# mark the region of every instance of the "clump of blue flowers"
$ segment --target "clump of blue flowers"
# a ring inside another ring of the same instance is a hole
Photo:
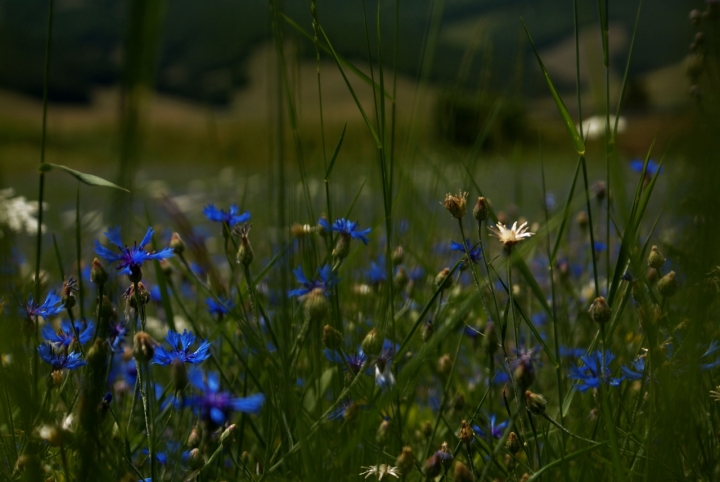
[[[151,241],[154,231],[150,226],[140,244],[129,247],[123,244],[120,235],[120,227],[115,227],[109,229],[105,234],[109,241],[120,249],[120,253],[117,253],[103,246],[96,240],[95,243],[95,249],[96,253],[110,263],[118,262],[117,268],[120,273],[128,275],[133,282],[139,282],[142,278],[142,274],[141,267],[144,262],[150,260],[160,260],[169,258],[175,255],[173,248],[165,248],[158,252],[146,252],[144,248]]]
[[[95,328],[93,322],[87,322],[83,324],[78,322],[74,322],[74,330],[73,325],[69,320],[61,320],[60,332],[55,332],[51,324],[48,323],[43,326],[42,333],[43,337],[49,342],[57,346],[62,346],[69,347],[76,338],[75,334],[77,331],[79,343],[84,344],[88,342],[93,337]]]
[[[73,370],[85,365],[87,363],[82,358],[80,353],[75,352],[67,353],[67,350],[55,350],[51,344],[47,343],[44,343],[39,346],[37,350],[40,357],[44,362],[50,364],[54,372],[55,371],[59,371],[64,369]]]
[[[245,223],[250,220],[251,214],[247,212],[240,214],[240,208],[235,204],[231,205],[228,211],[216,208],[213,204],[210,204],[203,209],[203,212],[209,221],[219,222],[231,228],[238,224]]]
[[[163,365],[169,365],[176,361],[183,363],[197,364],[209,358],[211,344],[205,340],[200,345],[194,352],[189,351],[196,338],[192,332],[187,332],[185,329],[182,334],[170,330],[165,338],[170,347],[168,351],[162,344],[155,349],[153,363]]]
[[[287,296],[294,297],[302,297],[318,289],[327,296],[331,293],[333,287],[341,280],[337,278],[335,273],[329,265],[325,265],[317,271],[317,275],[314,279],[310,280],[305,276],[301,266],[293,270],[296,280],[303,286],[290,291]]]

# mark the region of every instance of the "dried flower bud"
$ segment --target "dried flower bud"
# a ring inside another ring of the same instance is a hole
[[[392,262],[393,266],[397,266],[401,264],[403,262],[404,258],[404,251],[402,247],[403,246],[397,246],[393,252],[392,255]]]
[[[243,224],[243,225],[235,227],[233,233],[240,235],[240,246],[239,246],[236,258],[238,264],[241,264],[246,267],[250,265],[254,259],[254,253],[248,238],[249,230],[250,232],[251,225],[247,224]]]
[[[659,292],[663,297],[667,298],[673,296],[677,292],[678,286],[676,279],[675,271],[671,271],[664,276],[658,281],[657,286]]]
[[[157,343],[149,334],[143,331],[138,331],[134,337],[133,356],[138,362],[143,363],[148,362],[154,357],[154,348]]]
[[[468,193],[467,192],[459,191],[458,195],[446,194],[444,201],[444,207],[454,218],[458,219],[462,219],[466,212],[466,201]]]
[[[462,420],[461,425],[459,436],[459,440],[464,443],[468,444],[472,441],[474,436],[474,432],[471,426],[464,420]]]
[[[577,214],[576,218],[576,222],[580,229],[584,231],[586,230],[589,224],[589,219],[586,211],[581,211]]]
[[[411,447],[407,446],[404,446],[401,453],[398,457],[395,465],[402,475],[406,477],[411,473],[414,467],[415,463],[415,458]]]
[[[510,432],[505,445],[507,450],[514,455],[518,453],[521,449],[521,445],[519,440],[515,432]]]
[[[612,312],[604,297],[600,296],[595,299],[591,306],[589,310],[590,315],[592,320],[600,324],[604,324],[610,320]]]
[[[184,252],[186,245],[177,232],[173,232],[169,243],[169,247],[173,249],[176,254],[180,255]]]
[[[145,306],[150,300],[150,294],[142,282],[138,282],[137,285],[138,290],[136,297],[135,288],[135,284],[130,285],[130,287],[124,292],[123,297],[127,302],[132,309],[137,309],[138,301],[141,306]]]
[[[452,361],[451,357],[447,354],[445,354],[438,359],[437,366],[438,373],[444,377],[448,377],[452,369]]]
[[[481,196],[478,199],[473,209],[473,216],[479,223],[487,219],[489,211],[487,203],[485,198]]]
[[[453,280],[450,276],[451,269],[445,268],[437,274],[435,278],[435,282],[436,286],[443,290],[449,289],[453,285]]]
[[[97,257],[93,259],[90,275],[91,280],[93,283],[98,285],[107,283],[109,277],[107,272],[102,264]]]
[[[470,469],[463,463],[458,461],[455,466],[453,478],[454,482],[474,482],[475,479]]]
[[[323,329],[323,343],[325,347],[331,350],[337,350],[342,346],[343,340],[342,334],[338,330],[334,328],[329,325],[325,325]]]
[[[662,267],[666,260],[665,258],[656,246],[652,246],[651,251],[648,257],[648,265],[652,268],[658,269]]]
[[[365,336],[365,337],[361,343],[361,347],[366,354],[371,356],[375,356],[379,354],[382,348],[382,339],[374,328]]]
[[[428,320],[422,325],[421,332],[421,338],[423,342],[427,342],[432,336],[434,333],[434,326],[432,320]]]
[[[525,393],[527,409],[532,413],[536,415],[541,415],[545,413],[547,405],[547,401],[541,394],[537,394],[527,390]]]
[[[64,374],[62,370],[54,370],[50,373],[48,381],[50,383],[57,388],[59,388],[62,386],[64,379]]]
[[[390,421],[386,417],[381,423],[376,433],[376,442],[383,447],[387,442],[390,429]]]

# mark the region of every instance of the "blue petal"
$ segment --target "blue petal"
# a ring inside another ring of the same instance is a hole
[[[245,398],[236,398],[231,401],[232,407],[237,411],[245,413],[258,414],[260,411],[265,400],[263,393],[258,393]]]
[[[107,232],[104,233],[107,239],[121,249],[122,251],[125,247],[120,236],[120,226],[114,226],[116,227],[109,228]]]

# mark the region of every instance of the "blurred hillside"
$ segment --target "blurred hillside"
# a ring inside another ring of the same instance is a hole
[[[519,22],[523,16],[538,47],[555,55],[547,61],[560,88],[574,89],[573,52],[569,45],[573,29],[572,1],[564,0],[448,0],[444,2],[429,0],[406,0],[400,3],[398,67],[405,75],[473,89],[481,87],[510,94],[545,92],[541,82],[528,84],[524,71],[535,62],[527,55],[529,47]],[[254,47],[270,37],[269,9],[267,0],[203,0],[167,0],[161,54],[157,67],[156,86],[159,91],[217,105],[231,102],[234,90],[248,83],[248,59]],[[94,87],[118,83],[122,76],[126,2],[117,0],[56,0],[52,51],[50,100],[78,103],[90,102]],[[42,95],[48,0],[0,0],[0,86],[35,96]],[[655,2],[643,9],[631,73],[632,78],[678,63],[683,57],[692,34],[687,18],[688,6],[680,2]],[[363,2],[356,0],[318,0],[320,22],[338,51],[350,59],[367,61],[368,50],[364,27]],[[610,14],[613,68],[622,71],[637,6],[635,2],[611,2]],[[382,3],[384,59],[392,59],[395,2]],[[296,0],[286,0],[281,9],[305,29],[310,30],[309,2]],[[593,2],[580,2],[580,24],[589,25],[597,22],[597,5]],[[441,22],[433,56],[425,48],[433,18]],[[315,55],[311,43],[298,39],[298,55],[305,58]],[[377,2],[365,1],[371,31],[374,27]],[[583,69],[584,82],[592,89],[592,73]],[[598,34],[596,29],[587,34],[589,46]],[[301,38],[286,24],[286,36]],[[369,32],[373,43],[377,37],[374,31]]]

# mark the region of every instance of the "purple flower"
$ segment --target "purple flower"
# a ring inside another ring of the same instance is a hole
[[[42,343],[37,350],[39,355],[42,360],[52,366],[53,370],[60,370],[65,369],[72,370],[85,365],[86,361],[82,360],[80,353],[72,352],[68,354],[66,350],[62,350],[61,352],[56,352],[51,344],[47,343]]]
[[[242,214],[239,214],[239,207],[235,204],[231,205],[228,211],[216,208],[212,203],[203,209],[203,212],[209,221],[220,222],[226,224],[230,227],[232,227],[238,224],[244,223],[250,220],[250,213],[246,212]]]
[[[324,354],[327,359],[332,362],[340,365],[344,371],[350,370],[354,374],[359,373],[367,362],[367,355],[360,349],[357,354],[342,354],[335,350],[325,349]]]
[[[265,399],[264,395],[260,393],[243,398],[234,397],[230,392],[220,391],[220,380],[217,372],[208,372],[206,379],[200,369],[190,371],[189,378],[190,382],[203,393],[202,394],[191,397],[188,402],[204,420],[211,422],[216,425],[223,425],[233,411],[239,411],[244,413],[259,414]]]
[[[344,236],[362,241],[366,245],[368,244],[369,240],[366,235],[370,233],[371,227],[364,230],[357,230],[358,223],[349,221],[343,218],[337,219],[331,226],[326,219],[321,218],[318,222],[326,231],[334,231],[339,233]]]
[[[293,271],[297,281],[303,285],[302,287],[289,291],[288,296],[293,297],[300,297],[305,295],[316,289],[321,289],[327,296],[331,291],[331,289],[341,280],[337,278],[330,265],[324,265],[322,268],[318,269],[318,276],[312,280],[308,280],[304,274],[302,268],[300,266]]]
[[[583,355],[580,358],[584,365],[580,367],[576,366],[572,366],[568,378],[579,381],[573,388],[579,391],[584,392],[590,388],[598,388],[601,383],[614,387],[618,387],[623,378],[612,378],[609,366],[610,362],[614,359],[614,355],[607,349],[605,353],[604,367],[602,357],[602,351],[598,350],[588,355]]]
[[[171,364],[176,360],[182,363],[189,363],[196,364],[202,362],[210,356],[210,344],[207,340],[202,342],[195,352],[190,353],[190,347],[194,342],[196,338],[191,331],[188,333],[185,329],[181,335],[173,331],[169,331],[166,337],[166,341],[170,344],[171,348],[168,352],[162,345],[157,347],[154,354],[153,363],[163,365],[167,365]]]
[[[29,298],[25,308],[26,315],[30,318],[35,318],[40,317],[47,319],[52,316],[56,315],[62,311],[63,307],[61,303],[62,299],[56,292],[53,291],[48,293],[44,302],[39,306],[33,299],[32,294]]]
[[[171,248],[165,248],[159,252],[149,253],[144,250],[145,246],[150,242],[153,234],[153,230],[150,226],[140,244],[136,244],[132,247],[128,247],[122,243],[119,227],[109,228],[108,232],[104,233],[110,242],[120,249],[120,254],[116,253],[100,244],[96,239],[95,244],[95,250],[97,254],[106,260],[111,263],[118,262],[117,268],[121,274],[131,275],[133,273],[138,274],[144,261],[165,259],[174,256],[174,250]]]
[[[43,326],[42,333],[43,337],[48,341],[58,346],[63,346],[68,347],[75,339],[75,331],[77,331],[79,337],[79,341],[82,345],[86,343],[94,336],[94,326],[92,322],[87,322],[83,324],[76,322],[74,323],[75,329],[74,331],[70,320],[61,320],[61,330],[56,333],[51,324],[47,323]]]

